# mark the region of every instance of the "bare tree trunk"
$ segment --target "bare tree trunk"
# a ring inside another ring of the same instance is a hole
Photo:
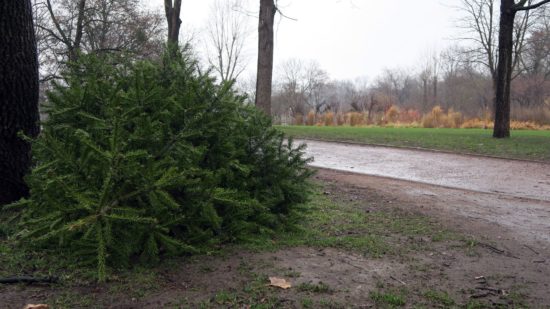
[[[513,33],[514,20],[516,12],[513,7],[515,5],[514,0],[502,0],[501,5],[498,58],[495,95],[495,119],[493,137],[498,138],[505,138],[510,136],[510,87],[512,71],[513,43]]]
[[[259,35],[258,48],[257,82],[256,87],[256,98],[255,105],[262,110],[268,115],[271,115],[272,74],[273,70],[274,36],[274,19],[276,11],[274,0],[260,0],[260,10],[258,32]]]
[[[174,0],[174,2],[171,0],[165,0],[165,10],[168,26],[168,44],[177,46],[179,41],[179,35],[180,27],[182,22],[180,18],[181,7],[182,1],[180,0]]]
[[[9,203],[28,195],[29,191],[23,179],[24,175],[28,172],[31,163],[30,150],[30,145],[18,136],[19,131],[33,138],[39,134],[38,91],[38,67],[37,54],[30,0],[18,0],[16,1],[0,1],[0,54],[0,205]]]
[[[422,80],[423,84],[423,102],[422,107],[423,111],[427,111],[428,107],[428,80],[426,79],[424,79]]]
[[[372,112],[374,107],[377,103],[374,97],[374,95],[371,95],[370,100],[370,104],[368,108],[367,124],[371,124],[372,122]]]
[[[438,78],[439,77],[435,76],[433,78],[433,104],[434,106],[437,105],[438,101]]]
[[[80,53],[80,51],[84,29],[84,19],[86,7],[86,0],[79,0],[78,5],[76,28],[74,32],[74,40],[72,39],[71,34],[72,31],[68,31],[64,30],[58,18],[55,13],[51,0],[46,0],[46,6],[48,11],[55,28],[59,35],[54,35],[54,37],[60,39],[66,47],[69,62],[73,62],[77,61]],[[53,34],[53,31],[48,31]]]

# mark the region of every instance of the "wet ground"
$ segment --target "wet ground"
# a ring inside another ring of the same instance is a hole
[[[46,303],[55,308],[303,308],[550,308],[550,288],[550,202],[454,189],[408,181],[319,168],[315,177],[324,198],[333,201],[338,207],[330,211],[330,226],[320,225],[321,230],[332,231],[330,237],[345,239],[358,237],[368,243],[380,238],[388,252],[375,257],[367,247],[346,247],[344,241],[331,246],[307,245],[284,247],[274,251],[248,251],[238,247],[223,254],[180,258],[170,261],[151,270],[134,270],[130,277],[116,276],[104,284],[77,282],[46,286],[0,286],[0,308],[19,309],[29,303]],[[284,290],[268,286],[268,276],[283,277],[293,285],[290,289]]]
[[[370,188],[374,188],[388,195],[397,194],[422,207],[431,208],[431,214],[443,213],[451,225],[459,217],[468,222],[464,227],[466,231],[471,223],[496,227],[495,236],[505,230],[511,238],[545,248],[550,247],[550,164],[422,151],[311,141],[307,141],[308,147],[307,153],[315,158],[313,166],[341,171],[348,171],[353,173],[333,173],[334,177],[354,185],[361,183]]]
[[[469,156],[427,151],[357,145],[350,144],[300,140],[308,145],[307,154],[314,157],[313,166],[376,176],[380,176],[478,192],[493,193],[503,196],[533,199],[537,200],[550,201],[550,164],[474,156]]]

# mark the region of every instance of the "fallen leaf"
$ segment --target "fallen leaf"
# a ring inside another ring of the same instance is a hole
[[[291,287],[291,283],[282,278],[273,277],[269,277],[270,282],[270,286],[278,287],[283,289],[287,289]]]
[[[28,304],[22,309],[49,309],[50,307],[48,305],[44,304]]]

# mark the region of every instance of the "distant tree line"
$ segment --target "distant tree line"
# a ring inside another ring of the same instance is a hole
[[[392,105],[425,113],[437,105],[445,109],[451,108],[469,117],[493,118],[498,58],[498,7],[495,0],[464,1],[462,8],[464,16],[459,25],[465,29],[465,34],[452,45],[440,51],[427,51],[414,68],[387,68],[378,76],[353,80],[333,80],[322,68],[320,64],[306,59],[288,59],[276,68],[273,101],[273,113],[278,116],[306,115],[310,110],[319,113],[330,111],[335,113],[352,111],[367,112],[382,112],[388,110]],[[520,12],[516,20],[510,101],[514,118],[550,123],[550,10],[544,5],[536,10]]]

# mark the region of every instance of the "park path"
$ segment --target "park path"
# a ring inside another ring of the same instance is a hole
[[[369,175],[386,177],[471,191],[496,194],[512,197],[550,201],[550,164],[454,154],[428,151],[339,143],[305,140],[296,140],[307,145],[306,155],[315,157],[312,166]]]
[[[461,221],[468,231],[475,224],[484,227],[485,233],[492,234],[499,238],[506,233],[513,239],[550,249],[550,164],[416,150],[305,140],[296,141],[307,145],[306,155],[315,157],[312,166],[326,169],[320,173],[327,180],[332,179],[349,183],[350,186],[362,185],[366,189],[374,189],[389,197],[397,197],[409,201],[410,206],[418,210],[432,209],[430,214],[442,218],[451,225]],[[488,229],[494,229],[491,233]]]

